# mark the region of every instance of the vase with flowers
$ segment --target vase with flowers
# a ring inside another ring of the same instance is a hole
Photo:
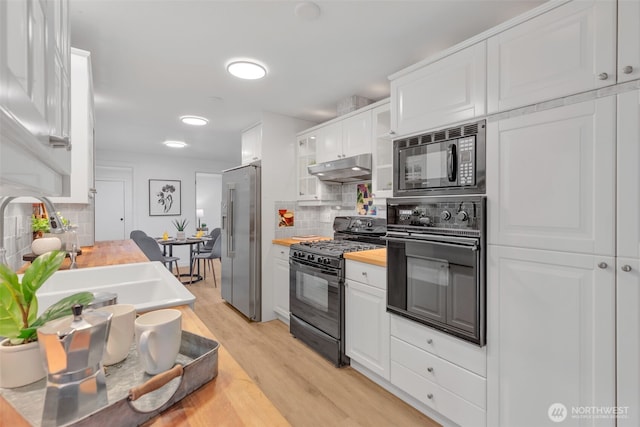
[[[36,293],[49,277],[58,270],[65,257],[66,253],[58,250],[39,255],[25,271],[21,279],[6,264],[0,264],[0,335],[6,338],[0,342],[0,387],[10,388],[22,386],[37,381],[45,376],[42,358],[38,345],[36,329],[49,321],[71,314],[71,307],[75,304],[88,305],[95,296],[89,292],[80,292],[61,299],[38,316],[38,301]]]
[[[186,240],[186,235],[185,230],[188,223],[188,219],[183,219],[179,220],[177,219],[172,221],[177,230],[177,232],[176,239],[182,241]]]

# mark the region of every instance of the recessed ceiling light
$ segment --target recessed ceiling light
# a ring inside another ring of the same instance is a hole
[[[246,61],[235,61],[230,63],[227,67],[228,72],[233,75],[239,78],[243,79],[247,79],[251,80],[263,78],[266,74],[266,70],[263,66],[258,64],[254,62]]]
[[[183,123],[196,126],[201,126],[205,125],[210,121],[207,119],[202,117],[196,116],[192,116],[186,115],[188,116],[184,116],[180,117],[180,119]]]
[[[182,141],[168,140],[164,142],[164,146],[165,145],[172,148],[182,148],[186,146],[187,144],[184,142]]]

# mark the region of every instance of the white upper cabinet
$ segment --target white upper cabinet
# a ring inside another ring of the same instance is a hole
[[[622,0],[618,2],[618,81],[623,82],[640,78],[640,0]]]
[[[616,0],[593,0],[589,1],[575,1],[565,4],[488,39],[488,62],[487,66],[488,112],[493,113],[606,86],[616,83]],[[638,36],[634,43],[628,42],[638,56]],[[638,12],[636,14],[633,31],[638,31]]]
[[[74,203],[87,204],[94,196],[95,191],[94,162],[94,104],[91,57],[89,52],[73,48],[71,58],[71,137],[73,141],[72,160],[72,170],[70,182],[70,197],[51,197],[53,203]]]
[[[371,109],[329,124],[323,127],[318,130],[318,140],[317,161],[319,163],[371,152]]]
[[[453,123],[468,120],[485,114],[486,88],[486,42],[482,41],[478,43],[391,81],[391,130],[395,136],[402,136],[427,130]]]
[[[496,246],[490,246],[488,250],[487,304],[488,404],[487,425],[494,427],[532,427],[556,425],[549,417],[549,407],[555,403],[562,403],[569,412],[566,421],[557,425],[586,426],[615,426],[615,418],[571,419],[571,408],[610,408],[615,406],[615,271],[614,258],[589,255]],[[636,373],[638,363],[635,358]]]
[[[241,137],[241,158],[242,164],[248,164],[261,159],[262,139],[262,125],[259,123],[244,131]]]
[[[324,128],[306,133],[297,136],[296,150],[297,170],[297,200],[314,202],[333,201],[337,199],[340,187],[322,182],[316,177],[308,173],[308,167],[316,164],[317,146],[320,133]]]
[[[68,194],[71,159],[69,128],[69,101],[70,97],[68,4],[67,0],[52,0],[47,2],[38,0],[0,2],[0,195],[39,195],[52,196]]]
[[[615,242],[615,96],[487,123],[487,162],[488,242],[494,244],[607,255],[614,256]]]
[[[372,154],[373,158],[372,185],[372,195],[376,200],[376,204],[384,203],[384,199],[392,196],[393,172],[393,143],[390,133],[390,106],[388,103],[378,106],[372,110]]]

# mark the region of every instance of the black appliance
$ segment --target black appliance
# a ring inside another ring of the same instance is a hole
[[[387,309],[391,312],[424,324],[481,346],[485,345],[486,311],[486,197],[482,196],[452,197],[395,198],[387,200],[387,264],[388,284]]]
[[[290,247],[290,333],[339,367],[350,363],[345,353],[344,335],[345,331],[345,290],[344,286],[345,272],[343,254],[347,252],[375,249],[383,247],[386,230],[386,220],[382,218],[358,216],[336,217],[334,221],[334,240],[296,243]]]
[[[473,194],[481,194],[485,192],[486,128],[486,120],[476,122],[405,138],[394,140],[394,168],[393,197]]]

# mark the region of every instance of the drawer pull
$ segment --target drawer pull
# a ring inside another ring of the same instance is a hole
[[[427,370],[428,372],[433,373],[434,370],[433,367],[428,367]]]
[[[630,272],[632,269],[632,267],[628,265],[623,265],[621,268],[622,271],[626,272]]]
[[[364,271],[360,273],[364,276],[367,276],[367,272]]]
[[[425,341],[429,344],[432,344],[433,342],[434,341],[430,338]]]
[[[432,393],[428,393],[430,394],[427,394],[427,398],[430,400],[434,399],[433,398],[433,394]]]

